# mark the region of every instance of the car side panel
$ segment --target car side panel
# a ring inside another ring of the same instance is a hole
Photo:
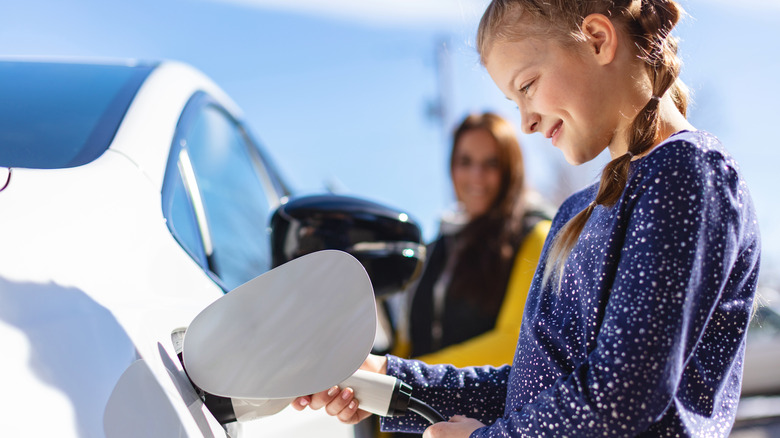
[[[4,242],[0,257],[0,325],[28,354],[11,354],[0,371],[5,389],[18,396],[0,423],[0,430],[19,430],[34,436],[102,436],[104,407],[121,374],[140,357],[145,360],[177,414],[187,437],[203,435],[170,374],[170,363],[175,356],[170,338],[171,330],[186,325],[205,306],[222,295],[220,290],[192,261],[170,235],[161,216],[159,194],[134,164],[120,154],[108,153],[88,165],[72,169],[46,171],[14,169],[13,182],[0,195],[0,242]],[[46,403],[45,422],[39,410],[25,408]],[[212,424],[216,433],[222,429]]]

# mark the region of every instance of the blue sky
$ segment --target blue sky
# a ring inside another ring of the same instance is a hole
[[[478,62],[473,46],[474,30],[486,0],[163,0],[68,0],[28,0],[15,2],[5,0],[0,17],[0,55],[41,55],[179,60],[191,64],[213,78],[242,107],[251,130],[299,191],[322,191],[325,184],[407,210],[422,226],[427,238],[435,236],[438,214],[453,203],[446,166],[450,128],[467,112],[490,109],[499,112],[519,126],[519,117],[513,105],[504,99]],[[775,133],[779,114],[780,84],[776,77],[780,68],[780,3],[775,0],[749,0],[738,4],[721,0],[684,0],[682,4],[690,14],[678,27],[676,34],[682,38],[683,77],[695,93],[689,117],[695,126],[715,132],[741,163],[758,209],[764,244],[764,274],[777,271],[780,264],[780,208],[778,200],[780,149]],[[521,137],[532,185],[555,199],[594,180],[604,159],[575,168],[564,163],[561,153],[540,137]],[[427,114],[440,95],[446,108],[444,122]]]

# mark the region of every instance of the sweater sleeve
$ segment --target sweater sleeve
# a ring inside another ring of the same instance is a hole
[[[504,413],[507,383],[510,370],[508,365],[497,368],[488,366],[478,367],[457,368],[451,365],[428,365],[417,360],[403,359],[388,355],[387,374],[396,377],[413,387],[412,396],[431,406],[447,418],[457,414],[476,418],[486,423],[492,423]],[[407,413],[404,417],[381,417],[381,430],[386,431],[421,433],[431,424],[415,413]]]
[[[494,328],[488,332],[465,341],[416,358],[428,364],[451,364],[460,367],[483,364],[497,366],[512,363],[521,323],[526,299],[551,222],[546,219],[537,223],[524,239],[516,256],[503,303]]]
[[[570,373],[561,376],[530,403],[517,407],[490,426],[476,430],[471,437],[524,436],[634,436],[643,432],[661,419],[671,403],[693,382],[698,386],[681,403],[711,413],[725,378],[737,365],[751,306],[751,296],[731,293],[742,286],[735,262],[751,250],[740,250],[741,233],[744,227],[746,195],[736,172],[720,153],[702,151],[684,143],[667,147],[659,165],[640,167],[635,180],[623,196],[625,223],[624,240],[594,348]],[[684,386],[680,382],[690,363],[694,375]],[[747,264],[756,264],[757,256],[749,256]]]

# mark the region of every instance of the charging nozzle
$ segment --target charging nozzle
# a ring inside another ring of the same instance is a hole
[[[439,412],[421,401],[411,396],[412,392],[412,387],[395,377],[359,370],[349,378],[342,383],[339,387],[351,387],[355,392],[355,396],[359,401],[359,408],[366,411],[385,417],[402,416],[410,411],[420,415],[431,423],[447,421]]]
[[[357,370],[354,374],[338,385],[342,388],[352,388],[359,403],[359,409],[381,416],[395,416],[405,414],[411,394],[411,387],[398,379],[394,377],[362,370]]]
[[[407,412],[414,412],[421,416],[431,423],[447,421],[439,412],[423,402],[411,396],[412,392],[412,387],[395,377],[359,370],[338,386],[352,388],[359,403],[359,408],[368,412],[385,417],[405,416]],[[222,397],[204,392],[196,387],[206,406],[212,413],[220,424],[250,421],[274,414],[280,411],[290,403],[293,399],[246,399]]]

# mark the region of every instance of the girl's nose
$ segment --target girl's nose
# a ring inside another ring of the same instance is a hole
[[[531,134],[535,132],[538,125],[538,123],[536,122],[531,122],[533,123],[525,124],[524,122],[524,127],[523,132],[526,134]]]
[[[540,117],[537,113],[530,111],[524,106],[518,106],[520,112],[521,118],[521,127],[524,134],[531,134],[537,131],[538,127],[539,127]]]

